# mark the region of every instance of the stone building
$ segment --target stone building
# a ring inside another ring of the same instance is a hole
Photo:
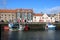
[[[3,21],[7,21],[12,20],[12,22],[15,18],[16,20],[16,13],[17,11],[16,10],[6,9],[0,9],[0,21],[3,20]]]
[[[33,10],[31,9],[12,9],[14,10],[10,9],[0,9],[0,20],[2,20],[6,21],[7,19],[7,21],[12,20],[13,21],[19,18],[21,21],[24,20],[29,21],[27,22],[31,22],[33,18]]]
[[[20,19],[22,21],[23,20],[27,20],[25,21],[31,22],[33,17],[33,10],[31,9],[17,9],[17,19]]]

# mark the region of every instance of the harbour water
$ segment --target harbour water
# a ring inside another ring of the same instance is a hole
[[[1,40],[60,40],[60,30],[54,31],[54,30],[42,31],[34,31],[30,30],[32,31],[2,31],[1,34]]]

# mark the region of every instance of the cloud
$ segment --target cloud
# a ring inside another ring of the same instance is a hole
[[[40,13],[41,11],[41,9],[35,8],[33,8],[33,11],[36,13]]]
[[[36,8],[33,8],[34,12],[36,13],[40,13],[41,12],[49,14],[56,13],[60,12],[60,6],[55,6],[57,7],[47,8],[40,9]]]
[[[58,7],[48,8],[43,9],[43,12],[48,13],[56,13],[60,12],[60,6],[56,6]]]

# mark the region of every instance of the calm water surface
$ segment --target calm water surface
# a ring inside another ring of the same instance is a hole
[[[60,40],[60,30],[56,31],[49,30],[47,31],[5,31],[3,32],[2,30],[1,35],[1,40]]]

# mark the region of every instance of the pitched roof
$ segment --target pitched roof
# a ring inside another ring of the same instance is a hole
[[[21,12],[33,12],[33,10],[31,9],[24,9],[20,8],[22,9],[15,9],[18,10]]]
[[[11,9],[0,9],[0,13],[15,13],[19,10],[19,12],[33,12],[33,10],[32,9],[13,9],[15,10]]]
[[[42,16],[44,14],[34,14],[34,16]]]
[[[53,17],[57,14],[46,14],[50,17]]]
[[[17,11],[18,10],[13,10],[9,9],[11,10],[6,9],[2,10],[4,9],[0,9],[0,13],[16,13]]]

